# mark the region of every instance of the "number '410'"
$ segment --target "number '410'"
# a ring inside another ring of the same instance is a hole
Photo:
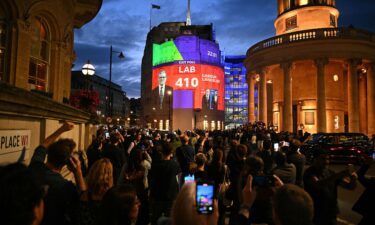
[[[175,84],[178,87],[183,88],[183,87],[185,88],[194,87],[194,88],[198,86],[199,84],[198,78],[178,78]]]

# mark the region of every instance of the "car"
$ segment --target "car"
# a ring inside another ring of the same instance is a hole
[[[316,149],[321,148],[328,152],[331,163],[359,164],[364,157],[371,157],[375,150],[375,146],[369,142],[369,138],[365,134],[361,133],[317,133],[312,136],[312,139],[305,144],[300,147],[300,152],[305,155],[308,162],[311,162],[313,158],[314,152]]]

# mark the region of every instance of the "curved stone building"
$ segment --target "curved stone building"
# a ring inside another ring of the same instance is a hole
[[[304,124],[305,130],[311,133],[322,132],[361,132],[370,135],[375,133],[375,79],[374,75],[375,45],[375,33],[351,27],[337,27],[339,13],[334,0],[278,0],[278,15],[274,23],[277,36],[261,41],[248,49],[245,63],[249,88],[249,95],[254,92],[254,85],[259,79],[259,120],[267,122],[277,126],[279,131],[296,131],[298,124]],[[255,121],[254,106],[254,99],[249,97],[249,122]]]

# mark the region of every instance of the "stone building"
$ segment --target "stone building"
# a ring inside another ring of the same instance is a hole
[[[306,0],[278,0],[278,15],[274,23],[277,36],[264,40],[248,48],[245,64],[248,74],[249,93],[254,93],[255,76],[259,76],[259,119],[279,127],[279,131],[296,131],[298,124],[304,124],[305,130],[311,133],[322,132],[362,132],[369,135],[375,133],[375,79],[374,75],[375,45],[375,34],[364,30],[351,27],[337,27],[339,14],[335,0],[322,0],[318,1]],[[254,102],[249,96],[249,121],[254,121]],[[267,83],[272,83],[272,94],[267,93]],[[271,110],[266,109],[271,100]]]
[[[96,16],[102,4],[102,0],[0,0],[0,7],[0,139],[4,141],[0,148],[0,162],[14,161],[24,146],[28,150],[33,150],[43,139],[49,135],[59,126],[61,120],[67,120],[75,123],[74,129],[64,135],[75,140],[79,149],[83,149],[88,143],[90,126],[86,124],[89,119],[89,114],[75,109],[67,104],[70,95],[71,69],[75,56],[73,48],[74,29],[80,28]],[[23,143],[14,142],[15,137],[23,137]],[[27,151],[26,158],[27,163],[32,152]]]

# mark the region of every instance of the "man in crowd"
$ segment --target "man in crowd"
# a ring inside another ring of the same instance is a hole
[[[87,188],[81,170],[80,161],[71,155],[76,145],[72,139],[61,139],[55,142],[56,139],[63,133],[73,129],[74,125],[65,121],[62,126],[44,140],[40,146],[36,148],[32,157],[29,168],[41,181],[43,185],[48,185],[48,192],[45,198],[45,209],[44,218],[42,222],[43,225],[60,225],[75,224],[78,218],[78,212],[79,194],[87,190]],[[62,169],[65,165],[68,165],[68,169],[75,175],[76,186],[70,181],[64,179],[60,173]],[[44,163],[46,156],[48,161]]]
[[[305,189],[311,196],[314,202],[314,224],[331,225],[336,225],[336,218],[339,211],[337,197],[337,189],[339,185],[347,189],[354,189],[356,185],[356,176],[350,168],[344,170],[338,173],[336,173],[328,168],[329,162],[329,157],[328,152],[322,149],[315,149],[314,154],[314,158],[311,166],[305,171],[303,180]]]

